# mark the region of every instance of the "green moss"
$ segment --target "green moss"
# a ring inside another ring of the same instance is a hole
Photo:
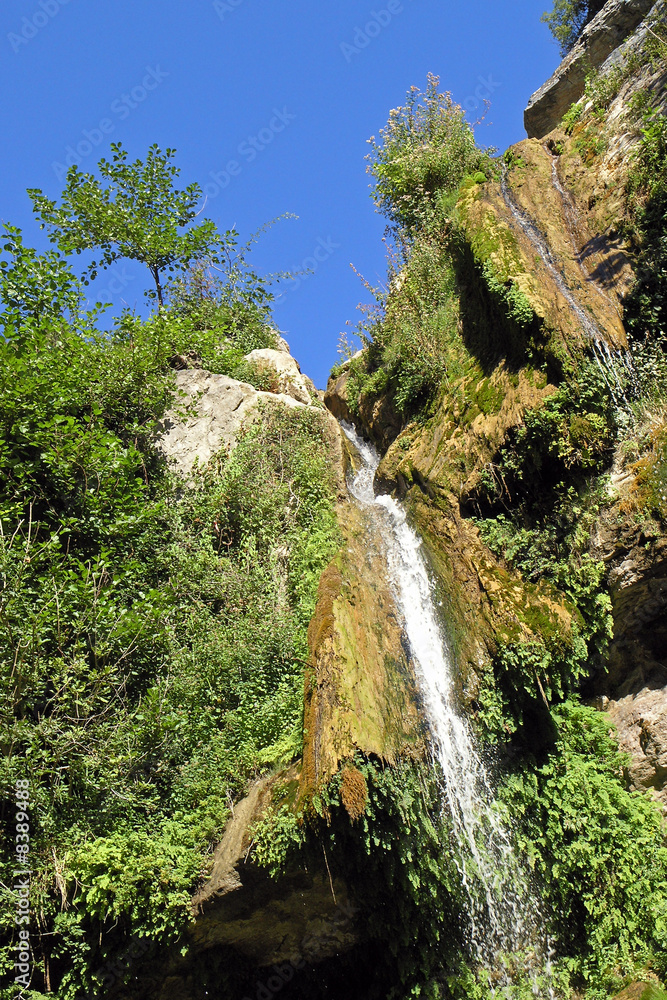
[[[504,394],[502,390],[493,384],[486,378],[477,388],[475,397],[477,404],[484,415],[487,416],[498,413],[502,406],[504,399]]]
[[[504,163],[509,170],[520,170],[526,168],[526,162],[511,146],[503,155],[502,159]]]

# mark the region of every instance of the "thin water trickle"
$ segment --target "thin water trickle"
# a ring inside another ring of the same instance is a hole
[[[342,422],[344,432],[360,454],[361,465],[350,485],[351,494],[377,518],[385,543],[389,575],[403,620],[430,729],[434,755],[441,770],[443,803],[451,818],[455,841],[455,857],[468,902],[468,934],[472,959],[484,966],[498,971],[500,955],[531,950],[542,972],[549,970],[550,950],[543,933],[543,921],[523,867],[513,848],[511,834],[493,795],[491,785],[468,722],[458,708],[452,658],[438,618],[432,585],[419,538],[410,526],[403,508],[391,496],[375,496],[373,484],[379,457],[372,445],[360,438],[352,426]]]
[[[593,342],[602,342],[606,344],[606,339],[593,320],[576,300],[563,278],[553,254],[544,237],[535,223],[528,215],[516,202],[508,184],[505,172],[501,179],[501,189],[504,201],[518,224],[536,249],[553,278],[559,290],[581,323],[585,332]]]
[[[504,200],[517,223],[534,246],[553,278],[558,288],[579,320],[584,331],[591,341],[594,361],[600,370],[616,406],[627,409],[630,405],[623,385],[620,379],[606,338],[592,318],[578,302],[564,280],[557,263],[546,240],[533,220],[516,202],[507,181],[506,172],[501,179],[501,189]],[[617,358],[622,358],[624,365],[632,371],[632,361],[627,352],[614,352]],[[561,185],[554,167],[557,188],[564,201],[567,197]]]

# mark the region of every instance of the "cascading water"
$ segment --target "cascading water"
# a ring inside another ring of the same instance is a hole
[[[468,900],[469,940],[472,959],[488,968],[498,971],[504,953],[531,952],[534,966],[549,975],[550,967],[549,948],[542,932],[543,921],[522,865],[513,850],[512,838],[494,798],[490,782],[467,721],[457,708],[451,655],[438,620],[431,583],[419,538],[409,525],[403,508],[390,496],[375,496],[373,485],[379,457],[373,446],[361,439],[351,425],[342,422],[342,428],[361,456],[361,466],[350,487],[351,494],[377,518],[385,543],[389,573],[409,643],[430,729],[434,754],[442,773],[443,802],[450,815],[454,832],[456,861]]]
[[[611,353],[606,338],[591,317],[578,302],[570,290],[558,268],[557,263],[546,240],[535,223],[525,211],[519,207],[512,194],[504,171],[501,181],[501,189],[504,201],[518,224],[535,248],[552,276],[557,287],[579,320],[592,345],[593,357],[603,376],[615,404],[626,408],[630,406],[624,387],[618,375],[615,359],[620,359],[622,363],[631,373],[631,379],[636,378],[632,365],[632,361],[627,351]],[[558,180],[558,191],[565,197],[563,190]]]

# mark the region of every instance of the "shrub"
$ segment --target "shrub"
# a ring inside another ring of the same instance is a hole
[[[369,141],[372,147],[368,169],[375,180],[373,198],[378,209],[395,225],[408,234],[422,227],[438,193],[455,191],[465,176],[478,173],[486,180],[486,171],[491,171],[490,150],[479,149],[475,141],[473,130],[466,120],[464,110],[453,102],[450,94],[439,92],[439,78],[429,74],[425,94],[415,87],[408,92],[405,105],[392,111],[387,126],[381,130],[379,143],[372,137]]]
[[[540,407],[526,412],[523,424],[501,452],[499,465],[505,477],[511,479],[517,491],[535,497],[543,490],[566,479],[602,471],[613,446],[616,434],[613,400],[603,372],[593,361],[585,361]]]
[[[520,846],[531,856],[543,890],[545,906],[557,948],[578,985],[613,985],[613,976],[631,971],[635,962],[653,958],[664,966],[667,923],[667,856],[659,811],[646,795],[627,792],[623,779],[624,759],[612,737],[610,723],[604,715],[573,701],[556,708],[552,714],[559,731],[558,742],[545,763],[534,771],[528,762],[504,781],[500,794],[516,820]]]
[[[5,336],[0,339],[0,683],[2,703],[1,815],[6,823],[12,811],[8,793],[17,778],[31,780],[31,905],[40,918],[34,925],[35,991],[46,978],[62,1000],[71,1000],[99,987],[90,976],[123,951],[134,936],[159,943],[173,940],[190,917],[189,898],[236,797],[243,794],[249,777],[292,760],[301,749],[303,663],[319,577],[338,541],[324,420],[319,411],[278,408],[260,414],[229,456],[222,452],[207,469],[195,469],[189,490],[169,474],[155,446],[156,424],[175,399],[170,359],[196,350],[222,362],[267,332],[266,314],[261,306],[218,295],[190,313],[183,302],[144,321],[126,314],[110,336],[95,329],[95,314],[79,314],[80,286],[60,257],[27,250],[14,230],[0,278]],[[4,889],[2,973],[12,969],[13,893]],[[14,864],[8,841],[0,858],[0,880],[9,886]]]

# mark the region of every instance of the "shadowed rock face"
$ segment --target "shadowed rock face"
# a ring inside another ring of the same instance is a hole
[[[609,654],[608,672],[600,679],[598,690],[604,692],[599,704],[608,714],[616,727],[620,746],[631,757],[626,773],[629,786],[640,791],[649,791],[658,801],[667,817],[667,538],[637,523],[634,517],[622,514],[635,485],[632,475],[628,474],[621,480],[617,475],[611,476],[620,497],[601,518],[593,537],[593,554],[609,566],[608,578],[614,618],[614,633]]]
[[[579,40],[549,80],[532,96],[524,113],[524,124],[529,137],[543,138],[558,125],[567,109],[582,96],[587,75],[602,64],[637,26],[654,4],[655,0],[608,0],[602,10],[585,28]]]
[[[339,420],[343,420],[355,425],[360,433],[370,439],[383,451],[388,447],[401,429],[402,419],[386,396],[372,402],[362,398],[359,403],[359,414],[353,413],[349,408],[348,391],[348,382],[351,374],[348,362],[336,378],[331,378],[324,395],[324,402],[329,411]],[[356,357],[364,353],[360,351]]]

